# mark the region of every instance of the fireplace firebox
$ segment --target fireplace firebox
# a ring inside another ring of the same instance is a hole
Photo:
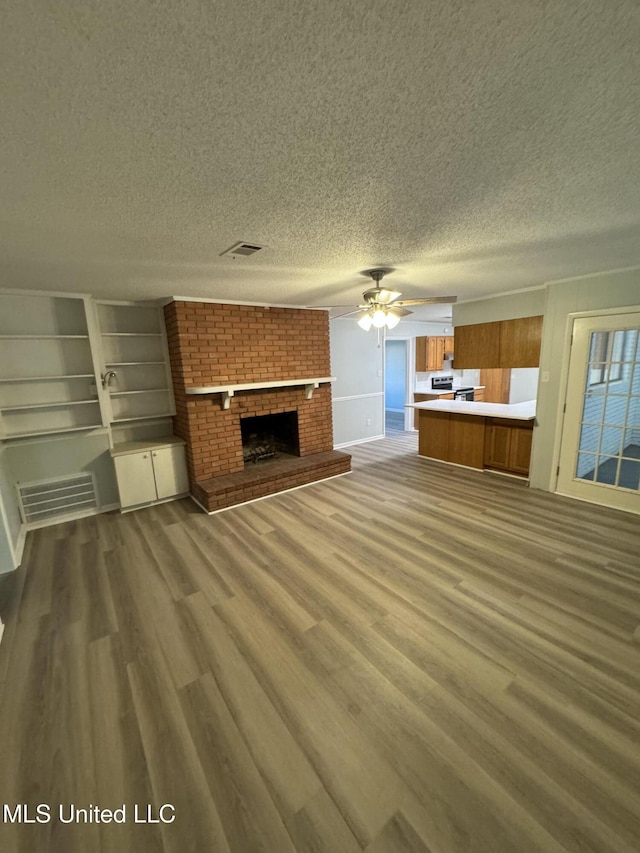
[[[276,458],[283,454],[294,456],[300,456],[298,428],[298,416],[297,411],[282,412],[241,418],[240,423],[241,427],[243,454],[244,463],[256,463]]]

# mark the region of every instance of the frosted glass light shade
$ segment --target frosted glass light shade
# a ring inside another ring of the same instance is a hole
[[[396,314],[390,312],[387,313],[386,320],[386,324],[388,329],[392,329],[396,327],[400,321],[400,317]]]
[[[372,319],[369,313],[362,316],[357,322],[360,327],[365,331],[369,331],[372,325]]]
[[[372,325],[376,328],[380,328],[384,327],[387,318],[384,310],[378,308],[374,312],[372,318]]]

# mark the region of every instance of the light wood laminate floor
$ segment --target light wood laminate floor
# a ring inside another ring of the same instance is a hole
[[[207,518],[187,499],[125,515],[109,514],[30,533],[23,567],[0,584],[6,631],[0,650],[0,748],[2,803],[50,804],[52,822],[30,825],[0,824],[2,853],[155,853],[161,851],[304,853],[425,853],[562,853],[638,853],[640,841],[640,519],[528,489],[522,482],[418,459],[415,435],[400,434],[354,448],[353,474]],[[60,824],[58,805],[128,809],[126,824]],[[133,807],[174,805],[172,824],[134,824]]]

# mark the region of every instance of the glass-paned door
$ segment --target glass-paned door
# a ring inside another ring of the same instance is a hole
[[[630,313],[578,319],[574,324],[558,485],[559,492],[610,506],[640,512],[640,313]]]

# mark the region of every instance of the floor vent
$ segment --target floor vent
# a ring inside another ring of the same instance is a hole
[[[60,479],[18,484],[18,492],[23,519],[27,523],[42,523],[64,516],[89,510],[97,507],[97,499],[94,479],[92,474],[84,473],[67,477]]]
[[[262,246],[241,241],[233,245],[232,247],[221,253],[221,256],[231,255],[232,256],[247,256],[252,255],[265,248]]]

